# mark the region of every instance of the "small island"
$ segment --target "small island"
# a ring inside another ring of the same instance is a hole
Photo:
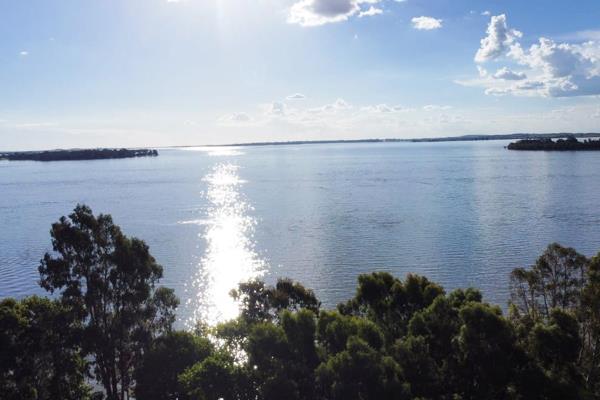
[[[67,161],[90,160],[117,159],[143,157],[154,157],[158,156],[158,151],[151,149],[125,149],[127,148],[115,149],[102,148],[98,149],[80,149],[60,150],[38,151],[14,152],[0,153],[0,159],[4,159],[12,161]]]
[[[546,138],[526,139],[511,143],[506,147],[510,150],[541,151],[583,151],[600,150],[600,140],[586,139],[582,141],[577,140],[574,136],[569,136],[565,139],[560,139],[553,141],[552,139]]]

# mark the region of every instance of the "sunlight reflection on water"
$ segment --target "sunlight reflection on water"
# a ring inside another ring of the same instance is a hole
[[[212,171],[203,178],[207,185],[205,196],[210,205],[207,211],[207,218],[194,221],[185,221],[181,223],[196,223],[205,227],[200,237],[206,241],[206,250],[199,263],[197,275],[188,289],[192,291],[190,298],[192,314],[186,325],[190,328],[200,321],[212,324],[234,318],[239,312],[238,305],[228,294],[240,282],[261,276],[265,272],[266,264],[254,250],[253,237],[256,221],[249,213],[253,209],[242,196],[240,189],[245,182],[238,175],[238,166],[228,163],[219,163],[213,167]]]
[[[197,151],[206,152],[210,156],[239,156],[244,154],[240,147],[228,146],[198,146],[194,147],[184,147],[180,149],[187,151]]]

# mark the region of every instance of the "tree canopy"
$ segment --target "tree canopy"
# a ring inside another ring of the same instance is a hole
[[[88,206],[78,205],[69,217],[63,217],[52,225],[51,233],[53,252],[45,254],[39,269],[42,287],[52,293],[56,293],[62,304],[69,309],[72,318],[82,325],[82,347],[84,354],[92,357],[93,375],[102,385],[109,400],[126,399],[133,384],[133,371],[139,364],[141,356],[151,344],[153,339],[169,331],[174,320],[174,312],[178,302],[172,289],[154,287],[162,275],[162,268],[149,253],[148,246],[141,240],[125,236],[109,215],[94,215]]]

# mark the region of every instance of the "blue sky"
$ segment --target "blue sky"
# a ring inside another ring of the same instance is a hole
[[[600,1],[516,0],[154,0],[29,0],[3,2],[0,17],[0,148],[8,150],[68,147],[189,145],[282,140],[428,137],[521,132],[600,131]]]

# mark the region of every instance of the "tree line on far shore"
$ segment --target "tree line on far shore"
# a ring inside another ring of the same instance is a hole
[[[45,255],[39,266],[40,284],[52,297],[31,297],[20,300],[8,298],[0,301],[0,397],[4,399],[210,400],[291,399],[303,400],[468,399],[600,399],[600,255],[589,259],[572,249],[552,243],[531,267],[514,269],[510,277],[511,298],[506,316],[499,307],[485,302],[477,288],[448,291],[423,276],[407,275],[403,280],[381,271],[360,276],[354,296],[331,311],[323,308],[314,293],[297,282],[282,278],[272,287],[261,281],[244,282],[231,293],[241,304],[238,318],[215,326],[198,325],[192,332],[173,330],[178,300],[171,289],[157,286],[163,272],[142,240],[125,236],[109,215],[94,215],[89,207],[78,205],[69,217],[62,217],[51,229],[53,252]]]

